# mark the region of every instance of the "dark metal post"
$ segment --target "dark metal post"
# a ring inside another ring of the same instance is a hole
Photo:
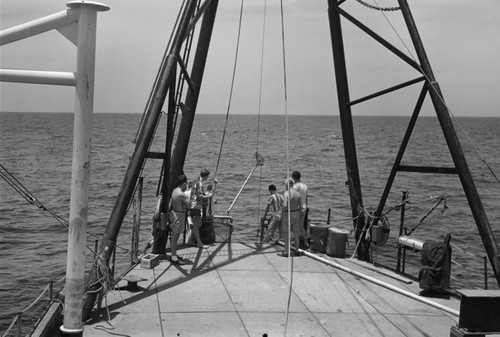
[[[433,73],[413,18],[406,0],[398,0],[402,12],[411,37],[423,71],[426,77],[429,88],[429,92],[449,149],[455,165],[458,170],[460,179],[479,232],[489,258],[498,284],[500,287],[500,252],[496,242],[491,228],[471,175],[469,168],[454,129],[447,107],[446,107],[442,93]]]
[[[17,317],[17,323],[18,333],[18,337],[21,337],[22,335],[22,312],[18,312]]]
[[[169,185],[170,187],[169,193],[171,193],[175,184],[175,180],[179,174],[183,171],[189,141],[198,101],[201,86],[214,23],[219,0],[212,0],[204,13],[199,35],[197,47],[193,63],[193,67],[191,73],[191,80],[195,87],[195,90],[189,90],[187,93],[185,106],[182,110],[182,117],[177,138],[175,147],[172,156],[172,165],[169,179],[170,179]]]
[[[112,259],[111,276],[112,279],[114,279],[115,268],[116,258],[116,249],[113,250]]]
[[[170,199],[169,186],[169,173],[171,164],[171,153],[173,134],[173,128],[175,112],[175,83],[173,83],[169,91],[167,127],[166,135],[165,156],[163,167],[162,192],[162,201],[160,207],[160,212],[168,218],[168,207]],[[155,238],[152,251],[156,254],[164,254],[165,252],[169,234],[169,229],[168,227],[164,230],[158,231],[158,236]]]
[[[49,300],[51,301],[53,298],[53,286],[54,282],[52,281],[50,281],[49,286]]]
[[[487,260],[487,256],[483,257],[484,263],[483,262],[484,268],[484,286],[487,291],[488,287],[488,273]]]
[[[139,237],[140,229],[141,212],[142,204],[143,177],[140,177],[137,189],[137,200],[138,205],[136,208],[136,213],[134,213],[134,218],[132,238],[131,257],[131,267],[137,262],[138,254]]]
[[[132,240],[131,244],[130,263],[132,267],[134,265],[137,253],[137,247],[136,249],[138,231],[137,230],[137,217],[135,213],[133,216],[133,223]]]
[[[400,217],[400,221],[399,238],[403,233],[405,215],[406,201],[408,197],[408,192],[403,190],[402,195],[401,212]],[[396,270],[397,272],[401,272],[401,267],[402,249],[403,249],[401,245],[399,243],[398,245],[398,254]]]
[[[336,0],[328,0],[329,9],[328,7],[330,30],[332,44],[339,109],[342,131],[347,172],[347,183],[349,187],[352,213],[354,219],[354,224],[356,231],[355,235],[357,241],[361,240],[361,244],[358,245],[357,256],[362,260],[369,261],[369,242],[364,239],[363,230],[365,223],[363,212],[358,210],[363,205],[357,158],[353,126],[351,110],[349,103],[350,101],[345,58],[340,16],[337,10],[340,1]]]

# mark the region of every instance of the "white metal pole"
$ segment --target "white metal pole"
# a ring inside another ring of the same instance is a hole
[[[67,4],[70,8],[80,11],[78,23],[76,85],[72,173],[69,225],[65,296],[64,315],[63,325],[60,331],[70,334],[77,334],[83,332],[82,312],[84,287],[85,253],[88,209],[88,195],[90,175],[92,120],[94,92],[95,53],[96,37],[96,25],[97,11],[108,10],[108,7],[97,3],[78,1],[73,1]]]
[[[23,83],[40,84],[54,85],[69,86],[76,86],[75,74],[71,72],[40,71],[28,70],[4,69],[0,69],[0,81],[5,82]]]
[[[460,315],[459,311],[453,309],[445,306],[441,304],[419,296],[413,293],[403,289],[401,289],[385,282],[379,280],[370,276],[341,265],[335,262],[304,250],[299,250],[300,252],[309,257],[322,262],[336,268],[373,283],[400,294],[439,309],[455,316],[459,316]]]

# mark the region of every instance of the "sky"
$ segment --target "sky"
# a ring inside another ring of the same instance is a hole
[[[327,0],[284,0],[284,37],[285,51],[283,56],[279,0],[245,0],[234,86],[230,109],[230,114],[309,114],[313,115],[338,114],[332,54],[327,13]],[[409,0],[410,5],[431,65],[448,107],[454,116],[475,116],[500,117],[500,2],[496,0]],[[98,13],[94,112],[143,113],[180,6],[181,0],[104,0],[111,10]],[[356,99],[418,77],[418,73],[369,38],[347,21],[343,21],[343,28],[351,99]],[[227,113],[235,55],[241,1],[236,0],[220,0],[197,113]],[[0,47],[0,68],[64,71],[74,71],[76,64],[76,48],[57,32],[53,31]],[[41,112],[74,112],[74,88],[0,82],[0,111]],[[399,11],[383,12],[370,9],[353,0],[347,0],[343,8],[406,53],[416,58]],[[0,27],[4,29],[65,10],[67,1],[55,0],[0,0]],[[421,86],[417,85],[353,107],[353,115],[387,115],[410,116]],[[378,6],[397,7],[397,0],[377,0]],[[422,115],[434,115],[428,97]],[[286,103],[284,86],[286,78]]]

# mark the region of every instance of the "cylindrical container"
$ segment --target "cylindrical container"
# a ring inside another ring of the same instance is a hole
[[[200,238],[204,245],[205,244],[211,244],[215,242],[215,230],[213,220],[213,218],[209,217],[211,218],[203,218],[202,221],[202,225],[199,230],[200,234]]]
[[[327,244],[328,240],[328,227],[329,226],[325,225],[310,223],[310,250],[322,253],[326,253]]]
[[[327,255],[337,257],[345,257],[346,245],[347,243],[348,231],[338,228],[330,227],[328,230],[328,242],[326,251]]]

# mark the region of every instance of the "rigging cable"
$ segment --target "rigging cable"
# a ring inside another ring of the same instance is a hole
[[[218,156],[214,177],[215,181],[217,179],[218,171],[227,128],[230,109],[233,95],[235,78],[238,60],[240,42],[242,21],[244,0],[241,0],[238,29],[236,49],[235,53],[233,70],[230,90],[227,109],[225,123]],[[228,214],[251,176],[256,168],[263,165],[265,159],[257,153],[255,155],[256,161],[256,165],[251,171],[241,188],[237,195],[230,206],[227,211]],[[214,185],[213,196],[216,192],[217,184]]]
[[[44,205],[16,178],[0,163],[0,177],[4,179],[11,187],[29,203],[47,212],[53,217],[62,225],[68,230],[68,221],[49,209]]]
[[[441,95],[436,89],[435,87],[431,85],[432,90],[435,92],[439,99],[446,109],[449,114],[457,124],[464,135],[472,146],[477,155],[480,159],[486,166],[489,171],[498,184],[500,184],[500,180],[482,154],[467,133],[464,128],[451,111]],[[427,83],[431,83],[430,79],[426,75],[416,58],[412,53],[402,38],[386,15],[384,10],[378,5],[377,0],[372,0],[378,7],[372,6],[367,6],[367,7],[375,9],[380,10],[385,19],[402,44],[405,49],[409,55],[418,66],[421,72],[426,79]],[[367,4],[359,0],[356,0],[360,3],[366,6],[367,5]],[[398,10],[396,9],[390,9],[393,10]]]
[[[266,26],[267,6],[267,0],[264,0],[263,26],[262,35],[261,53],[260,68],[259,98],[258,109],[257,125],[256,146],[256,154],[260,153],[259,152],[260,128],[260,121],[262,106],[262,100],[263,78],[264,59],[265,43]],[[261,186],[262,178],[262,165],[260,169],[259,180],[259,195],[258,199],[257,220],[259,224],[259,228],[257,232],[257,236],[259,236],[260,230],[260,211],[262,184]]]
[[[234,63],[233,68],[231,84],[229,96],[227,109],[224,128],[219,151],[214,178],[217,179],[218,168],[219,168],[222,151],[226,133],[228,122],[229,114],[231,106],[233,92],[234,88],[235,76],[236,72],[240,41],[242,20],[243,10],[243,6],[244,0],[241,0],[238,29],[236,48],[234,59]],[[214,195],[216,190],[217,185],[214,185]]]
[[[15,191],[29,203],[44,211],[48,212],[57,222],[68,230],[69,230],[69,221],[48,208],[37,198],[11,173],[0,163],[0,177],[4,179]],[[127,251],[120,260],[119,258],[118,262],[127,256],[131,252],[128,249],[120,247],[118,243],[116,248],[120,248]],[[97,253],[93,248],[86,244],[85,246],[92,254],[97,255]],[[88,231],[86,234],[98,240],[101,238]],[[122,242],[129,238],[127,236]],[[136,191],[134,190],[134,196]]]
[[[284,30],[285,26],[284,21],[283,4],[283,0],[280,0],[281,33],[282,45],[283,80],[284,88],[284,103],[285,125],[286,153],[286,171],[287,180],[290,176],[289,161],[289,128],[288,121],[287,78],[285,44],[285,34]],[[290,195],[288,195],[288,199],[287,226],[286,231],[288,231],[287,240],[287,250],[289,279],[289,288],[286,308],[284,337],[286,337],[289,317],[289,312],[291,301],[293,278],[293,257],[291,256],[290,241],[291,235],[290,206]],[[297,247],[299,242],[296,238]],[[288,187],[288,181],[286,183]]]

